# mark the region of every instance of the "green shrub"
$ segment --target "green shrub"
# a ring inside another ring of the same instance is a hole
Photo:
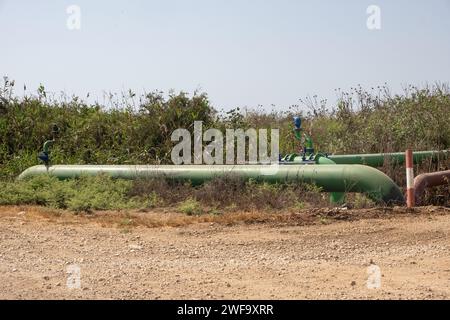
[[[75,210],[88,210],[139,207],[148,208],[178,203],[190,197],[212,207],[236,207],[240,209],[277,209],[295,207],[297,201],[315,205],[328,204],[314,187],[258,184],[230,179],[208,183],[198,188],[164,181],[127,182],[105,178],[82,178],[77,180],[62,182],[50,177],[41,177],[26,182],[8,183],[28,167],[39,163],[37,156],[45,140],[52,138],[51,129],[53,124],[57,124],[60,131],[51,153],[53,164],[170,164],[170,153],[174,144],[170,138],[174,129],[185,128],[192,130],[193,121],[203,121],[204,130],[213,127],[223,130],[227,128],[280,128],[280,153],[298,152],[299,146],[292,133],[292,116],[302,115],[305,130],[311,133],[317,151],[332,153],[370,153],[403,151],[407,148],[418,150],[450,149],[450,91],[448,85],[440,84],[422,88],[408,86],[403,95],[392,95],[386,87],[373,88],[368,91],[358,87],[346,92],[338,91],[339,98],[335,105],[327,105],[326,100],[310,99],[302,100],[300,106],[294,106],[284,111],[263,111],[259,109],[234,109],[219,114],[210,103],[205,93],[189,95],[183,92],[165,94],[154,92],[138,98],[131,91],[120,96],[112,95],[109,105],[89,104],[78,97],[66,97],[59,100],[52,99],[43,86],[39,86],[37,94],[18,97],[14,95],[14,82],[6,78],[0,90],[0,180],[3,185],[0,191],[0,204],[35,204]],[[382,168],[400,186],[404,185],[404,169]],[[448,161],[436,165],[424,164],[416,173],[448,168]],[[440,193],[439,203],[449,203],[448,193]],[[359,205],[366,205],[361,199]]]
[[[3,189],[0,193],[0,205],[17,205],[21,204],[40,205],[76,211],[105,210],[112,209],[122,209],[141,206],[143,203],[126,196],[133,182],[119,179],[115,180],[107,176],[103,175],[92,177],[85,176],[78,179],[74,179],[60,182],[57,178],[46,175],[40,175],[23,181],[11,182],[6,182]]]
[[[196,200],[192,198],[189,198],[184,201],[178,206],[178,210],[183,213],[191,216],[192,215],[200,215],[204,213],[204,212],[200,203]]]
[[[58,207],[59,204],[67,191],[62,183],[55,178],[45,175],[41,175],[29,180],[17,182],[7,182],[3,184],[0,194],[0,204],[5,205],[17,205],[21,204],[44,205]]]

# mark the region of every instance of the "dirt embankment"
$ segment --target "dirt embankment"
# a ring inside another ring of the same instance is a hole
[[[292,215],[237,214],[233,217],[201,218],[187,218],[171,213],[106,213],[87,216],[60,215],[44,209],[29,207],[1,207],[0,215],[0,298],[63,299],[262,299],[378,299],[383,298],[450,299],[450,210],[443,208],[427,208],[408,213],[403,209],[349,210],[321,210]],[[369,282],[378,289],[368,289],[367,280],[373,275],[373,266],[378,266],[380,273],[379,281]]]

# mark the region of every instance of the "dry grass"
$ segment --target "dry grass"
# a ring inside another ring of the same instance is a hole
[[[399,216],[413,216],[450,214],[450,208],[433,206],[410,209],[402,207],[385,207],[361,209],[326,208],[306,209],[295,212],[291,211],[286,211],[279,213],[257,211],[243,212],[232,212],[219,215],[206,214],[197,216],[188,216],[169,209],[152,210],[147,212],[137,211],[99,211],[88,214],[84,213],[76,215],[69,211],[35,206],[0,206],[0,219],[6,219],[19,220],[25,223],[32,221],[41,221],[68,225],[93,223],[105,227],[115,227],[124,232],[131,232],[133,228],[140,227],[152,228],[171,227],[183,227],[195,224],[202,224],[207,223],[215,225],[230,226],[238,224],[256,224],[260,223],[276,225],[303,225],[326,224],[344,220],[353,221],[362,219],[379,218],[387,219]]]
[[[168,209],[155,209],[144,212],[142,210],[120,211],[96,211],[92,213],[86,213],[74,214],[70,211],[58,209],[53,209],[37,206],[0,206],[0,217],[12,219],[21,219],[25,222],[38,220],[57,223],[71,224],[95,223],[105,227],[114,226],[120,228],[128,228],[140,226],[148,227],[152,228],[157,227],[178,227],[200,223],[217,223],[225,225],[232,225],[238,223],[260,223],[285,220],[288,214],[277,214],[262,212],[232,212],[219,215],[207,214],[190,216],[185,214],[176,212],[176,208]]]
[[[157,201],[150,201],[159,203],[155,207],[170,207],[177,203],[183,205],[187,201],[196,202],[203,207],[203,212],[214,212],[218,213],[238,211],[255,211],[286,210],[286,208],[297,209],[300,207],[325,207],[329,204],[328,195],[321,193],[318,187],[305,184],[286,184],[282,183],[278,184],[257,183],[254,181],[246,181],[234,176],[225,176],[216,178],[202,185],[195,187],[187,183],[177,183],[169,180],[161,179],[142,179],[134,181],[131,189],[128,194],[129,197],[144,197],[149,195],[153,195]]]

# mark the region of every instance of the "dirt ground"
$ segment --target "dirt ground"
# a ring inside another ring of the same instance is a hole
[[[136,218],[140,215],[161,219],[161,215],[152,213],[118,214],[116,220],[102,215],[79,216],[33,207],[0,207],[0,299],[450,299],[450,209],[433,207],[408,212],[404,209],[385,209],[337,211],[330,210],[308,215],[286,215],[282,218],[244,214],[233,224],[230,219],[195,220],[191,223],[168,223],[152,228]],[[375,288],[369,289],[367,283],[374,265],[378,266],[381,274]],[[173,221],[179,221],[176,214],[172,214]],[[79,283],[75,280],[79,269]],[[250,224],[251,218],[259,222]]]

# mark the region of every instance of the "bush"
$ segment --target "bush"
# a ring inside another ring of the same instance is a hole
[[[14,82],[5,79],[4,87],[0,89],[0,179],[11,179],[29,166],[38,164],[37,155],[45,141],[52,138],[52,127],[55,123],[59,128],[58,140],[52,148],[52,161],[55,165],[59,163],[74,164],[124,164],[169,163],[173,144],[170,138],[173,131],[179,128],[191,128],[194,121],[202,121],[206,129],[214,123],[216,113],[210,104],[206,94],[195,94],[189,97],[185,92],[171,93],[166,97],[160,92],[154,92],[141,97],[139,105],[134,105],[134,93],[124,94],[121,100],[112,98],[110,106],[90,105],[76,97],[64,98],[59,101],[51,99],[42,86],[37,95],[20,98],[13,96]]]
[[[196,200],[192,198],[189,198],[179,204],[178,209],[179,211],[190,216],[193,215],[200,215],[204,213],[200,203]]]
[[[127,194],[132,185],[132,181],[116,180],[104,175],[92,177],[82,177],[78,179],[63,181],[59,181],[57,178],[46,175],[40,175],[27,180],[15,182],[5,182],[3,191],[0,194],[0,205],[18,205],[23,204],[40,205],[63,209],[67,209],[75,211],[108,210],[106,209],[122,209],[136,207],[144,203],[127,197]]]
[[[212,207],[262,208],[277,209],[289,207],[297,201],[319,205],[327,203],[318,192],[309,192],[305,186],[267,185],[250,184],[227,178],[221,181],[215,181],[198,188],[165,180],[125,182],[84,178],[63,183],[49,177],[41,177],[31,182],[7,183],[28,167],[38,163],[37,156],[44,141],[50,139],[52,125],[57,124],[60,130],[51,154],[53,164],[170,164],[170,153],[174,144],[170,139],[171,133],[178,128],[192,129],[194,120],[203,121],[205,130],[209,128],[280,128],[280,153],[298,152],[299,146],[292,133],[292,116],[302,115],[305,129],[312,135],[317,151],[332,153],[371,153],[403,151],[407,148],[418,150],[448,149],[450,145],[450,91],[448,85],[438,84],[423,88],[408,86],[403,95],[392,95],[386,87],[373,88],[368,91],[358,87],[346,92],[338,91],[339,98],[335,106],[328,106],[326,101],[314,98],[301,100],[301,106],[293,106],[284,111],[267,111],[238,108],[218,113],[210,103],[205,93],[189,95],[183,92],[165,94],[154,92],[138,98],[131,91],[119,97],[111,94],[109,105],[89,104],[78,97],[63,97],[59,100],[52,98],[42,85],[35,94],[20,98],[14,95],[14,81],[5,78],[3,88],[0,88],[0,181],[5,181],[5,186],[0,192],[0,204],[36,204],[76,210],[85,210],[172,205],[192,197]],[[450,162],[445,160],[435,164],[425,163],[415,168],[417,173],[448,169]],[[382,168],[399,186],[404,186],[404,169],[389,166]],[[434,191],[441,198],[435,203],[449,203],[448,193],[439,188]],[[433,199],[433,195],[427,194],[427,199]]]

